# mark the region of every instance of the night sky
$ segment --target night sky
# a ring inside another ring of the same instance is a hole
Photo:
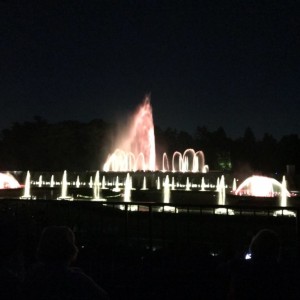
[[[34,116],[38,115],[52,123],[67,120],[76,120],[88,122],[94,119],[102,119],[108,122],[114,122],[121,116],[135,110],[147,93],[151,93],[154,122],[163,129],[169,127],[194,133],[197,126],[206,126],[210,131],[222,126],[229,137],[236,138],[242,136],[247,126],[252,129],[256,137],[260,138],[267,132],[278,138],[288,134],[299,134],[300,101],[300,1],[265,1],[261,0],[219,1],[162,1],[147,0],[117,1],[92,0],[76,1],[34,1],[0,0],[0,130],[11,126],[13,122],[32,121]]]

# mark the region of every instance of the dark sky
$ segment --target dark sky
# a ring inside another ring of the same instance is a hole
[[[96,118],[101,118],[106,121],[114,121],[119,117],[133,110],[143,99],[145,94],[150,92],[155,124],[164,129],[169,127],[194,133],[197,126],[205,126],[210,130],[216,130],[220,125],[231,138],[242,136],[246,128],[250,127],[259,139],[266,131],[278,138],[288,134],[299,134],[300,104],[300,50],[300,1],[251,0],[227,1],[179,1],[147,0],[115,1],[93,0],[75,1],[34,1],[0,0],[0,129],[8,127],[14,122],[31,121],[36,114],[51,122],[70,120],[90,121]]]

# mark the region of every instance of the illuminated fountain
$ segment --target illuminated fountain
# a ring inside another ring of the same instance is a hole
[[[171,188],[172,191],[176,190],[175,189],[175,181],[174,177],[172,177]]]
[[[262,176],[256,176],[256,175],[248,178],[239,185],[239,186],[234,192],[235,195],[243,195],[259,197],[273,197],[278,196],[282,193],[283,187],[281,183],[275,179],[273,178]],[[287,190],[285,186],[284,188],[284,194],[285,192],[287,197],[290,197],[290,194]]]
[[[201,191],[205,191],[205,181],[204,177],[202,177],[201,182]]]
[[[125,202],[129,202],[131,201],[131,197],[132,183],[131,178],[128,172],[127,174],[124,187],[124,200]]]
[[[172,156],[172,172],[200,172],[205,173],[208,171],[208,167],[209,166],[205,165],[205,160],[204,155],[202,151],[196,151],[190,148],[185,150],[183,154],[177,151],[174,152]],[[163,170],[170,171],[169,166],[168,158],[166,153],[164,153],[163,160]]]
[[[114,192],[120,192],[121,191],[119,182],[119,178],[117,175],[115,183],[115,187],[113,189]]]
[[[287,189],[285,176],[283,176],[282,183],[273,178],[262,176],[253,176],[246,179],[234,192],[237,195],[243,195],[259,197],[280,197],[280,207],[287,207],[287,197],[291,197],[290,193]],[[295,217],[297,215],[294,212],[285,209],[274,211],[274,216],[282,215],[291,216]]]
[[[170,186],[170,182],[169,175],[166,175],[165,179],[163,182],[163,203],[170,203],[171,193]],[[174,206],[165,205],[158,210],[160,211],[176,213],[178,211],[177,208],[173,207]]]
[[[25,181],[24,190],[23,196],[20,197],[20,199],[34,199],[36,198],[32,196],[30,192],[31,181],[30,177],[31,179],[30,173],[28,170],[27,172]]]
[[[235,177],[233,180],[232,189],[232,193],[236,193],[235,192],[237,188],[237,181]]]
[[[156,186],[157,184],[157,190],[160,190],[161,189],[160,178],[161,177],[157,177]]]
[[[186,191],[190,191],[191,189],[191,185],[189,179],[189,178],[188,176],[186,180],[186,184],[185,187],[186,185],[185,189]]]
[[[53,188],[55,184],[54,177],[54,175],[51,175],[50,183],[50,187]]]
[[[125,180],[124,187],[123,201],[126,202],[131,202],[131,191],[133,190],[132,183],[132,179],[129,173],[128,172]],[[129,205],[128,208],[128,210],[133,211],[138,211],[139,207],[138,205]],[[120,209],[123,210],[125,209],[125,207],[124,205],[120,205]]]
[[[9,173],[3,174],[5,173],[0,173],[0,189],[16,189],[21,187],[21,186],[17,180],[10,174]]]
[[[81,184],[80,179],[79,175],[78,177],[77,175],[76,183],[75,184],[77,188],[79,188]]]
[[[38,182],[38,186],[40,189],[43,185],[43,182],[42,175],[40,175],[39,178]]]
[[[163,186],[163,202],[165,203],[169,203],[170,201],[170,187],[169,176],[167,175],[164,181]]]
[[[150,171],[157,170],[155,147],[154,125],[153,123],[152,108],[150,102],[150,97],[146,96],[144,102],[139,106],[132,119],[127,129],[122,132],[120,138],[118,138],[113,153],[109,155],[103,167],[104,172],[121,172]],[[162,162],[162,172],[200,172],[204,173],[208,172],[208,167],[205,163],[204,153],[201,151],[196,151],[193,149],[189,148],[182,153],[175,151],[172,156],[172,161],[170,165],[167,153],[163,153]]]
[[[224,175],[222,175],[220,180],[218,177],[217,187],[218,195],[218,205],[224,206],[226,203],[226,190],[225,179]],[[234,215],[234,210],[221,207],[219,209],[218,207],[215,211],[216,214],[221,214]]]
[[[57,200],[73,200],[73,197],[69,196],[68,197],[67,190],[68,185],[67,178],[67,173],[68,172],[64,171],[61,184],[61,196],[57,198],[59,199]]]
[[[156,169],[155,162],[155,145],[154,128],[152,112],[152,108],[150,104],[150,97],[147,95],[143,103],[138,109],[134,115],[128,129],[122,133],[122,137],[118,139],[116,149],[108,158],[104,165],[104,171],[127,171],[148,170],[153,171]]]
[[[89,183],[81,182],[79,175],[70,182],[67,181],[67,174],[65,170],[61,183],[61,195],[56,199],[65,200],[74,200],[68,193],[68,185],[85,190],[86,186],[93,190],[93,195],[78,195],[77,198],[96,200],[106,200],[101,198],[101,190],[107,189],[104,194],[107,199],[121,199],[125,202],[131,202],[131,192],[134,200],[138,193],[134,192],[133,181],[142,190],[152,190],[154,196],[166,203],[176,202],[186,191],[185,199],[197,199],[193,192],[201,192],[206,195],[203,199],[208,199],[211,194],[211,199],[217,201],[220,206],[225,206],[226,195],[225,175],[218,177],[212,172],[206,175],[190,174],[194,173],[207,173],[209,170],[202,151],[189,148],[182,152],[176,151],[169,158],[167,153],[163,153],[162,162],[156,162],[154,127],[150,99],[148,95],[129,121],[128,126],[122,126],[124,130],[117,137],[113,152],[108,157],[103,168],[105,172],[111,172],[106,174],[107,180],[102,175],[102,184],[98,170],[94,179],[90,175]],[[235,178],[233,181],[231,193],[235,195],[247,195],[257,197],[270,197],[281,196],[281,207],[287,207],[287,199],[290,195],[286,188],[285,177],[281,184],[274,179],[261,176],[253,176],[245,180],[237,189]],[[219,206],[216,212],[230,214],[234,212]],[[24,191],[24,199],[30,197],[30,178],[28,186]],[[38,184],[40,188],[44,183],[40,174]],[[53,174],[50,183],[52,189],[55,185]],[[127,177],[124,181],[121,172],[127,172]],[[162,172],[169,172],[166,174],[158,173],[160,167]],[[132,174],[137,171],[146,171],[145,173],[139,172]],[[7,189],[8,183],[3,184]],[[172,190],[172,202],[170,196]],[[177,173],[188,173],[183,175]]]
[[[100,179],[100,175],[98,170],[95,175],[95,177],[94,182],[92,186],[93,186],[93,199],[91,200],[96,201],[105,201],[106,199],[101,198],[101,192]]]
[[[143,182],[142,190],[147,190],[147,183],[146,178],[144,175]]]

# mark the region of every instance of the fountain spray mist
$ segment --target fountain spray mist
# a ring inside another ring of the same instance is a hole
[[[154,171],[156,168],[155,145],[154,126],[153,121],[152,108],[150,102],[150,97],[148,94],[142,103],[138,108],[133,116],[128,128],[126,134],[122,133],[121,138],[117,141],[115,149],[116,149],[108,158],[104,166],[104,171],[126,171],[147,170]]]

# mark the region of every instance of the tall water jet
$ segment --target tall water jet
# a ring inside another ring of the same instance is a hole
[[[106,189],[106,183],[105,176],[103,176],[102,179],[102,189]]]
[[[287,188],[286,179],[284,175],[283,177],[281,187],[281,205],[282,207],[286,207],[287,205]]]
[[[154,128],[152,112],[152,108],[150,102],[150,96],[146,96],[145,100],[139,107],[134,115],[126,132],[122,132],[121,136],[117,141],[114,153],[110,155],[104,165],[104,171],[126,171],[147,170],[154,171],[156,167],[155,164],[155,145]]]
[[[201,182],[201,191],[205,191],[205,181],[204,177],[202,177]]]
[[[216,191],[218,192],[220,189],[220,179],[218,176],[216,186]]]
[[[163,202],[165,203],[169,203],[170,201],[170,187],[169,176],[167,175],[164,181],[163,186]]]
[[[120,190],[119,183],[119,178],[117,175],[115,183],[115,187],[113,189],[114,192],[120,192],[121,188]]]
[[[42,175],[39,176],[38,187],[42,187],[43,182],[42,177]]]
[[[288,193],[286,180],[285,176],[283,176],[281,186],[280,202],[280,206],[282,207],[286,207],[287,205],[287,201]],[[281,209],[283,210],[279,210],[275,211],[273,215],[276,216],[285,215],[283,216],[295,217],[297,216],[295,212],[285,209]]]
[[[76,184],[76,188],[79,188],[80,186],[80,178],[78,174],[76,181],[75,186]]]
[[[20,199],[31,199],[35,198],[31,196],[30,189],[31,176],[29,171],[27,171],[26,177],[25,181],[24,190],[23,196],[20,197]]]
[[[175,181],[174,177],[172,177],[171,186],[171,190],[175,190]]]
[[[124,202],[130,202],[131,200],[131,195],[132,183],[131,178],[129,174],[130,173],[127,173],[126,180],[125,179],[124,194]]]
[[[232,192],[235,192],[237,188],[237,185],[236,178],[233,179]]]
[[[93,180],[92,176],[90,176],[89,184],[88,184],[90,188],[93,188],[94,183]]]
[[[222,175],[220,181],[219,179],[218,196],[218,205],[225,205],[226,197],[226,188],[225,179],[224,175]],[[222,207],[218,208],[215,211],[216,214],[221,214],[234,215],[234,211],[231,209],[226,208]]]
[[[221,205],[225,205],[225,199],[226,195],[225,190],[225,180],[224,175],[222,175],[219,183],[218,194],[218,204]]]
[[[53,188],[55,184],[54,177],[54,175],[51,175],[50,183],[50,187]]]
[[[157,181],[156,182],[157,186],[157,190],[160,190],[161,189],[160,178],[161,177],[157,177]]]
[[[100,175],[98,170],[95,175],[95,177],[93,185],[93,200],[96,201],[105,201],[106,199],[101,198],[101,194],[100,179]]]
[[[186,181],[186,185],[185,189],[186,191],[190,191],[191,189],[191,183],[190,185],[189,177],[187,177]]]
[[[143,182],[142,190],[147,190],[146,178],[144,175]]]
[[[73,200],[73,197],[69,196],[68,196],[67,192],[68,188],[67,175],[66,169],[63,174],[61,185],[61,196],[57,198],[59,199],[57,200]]]

